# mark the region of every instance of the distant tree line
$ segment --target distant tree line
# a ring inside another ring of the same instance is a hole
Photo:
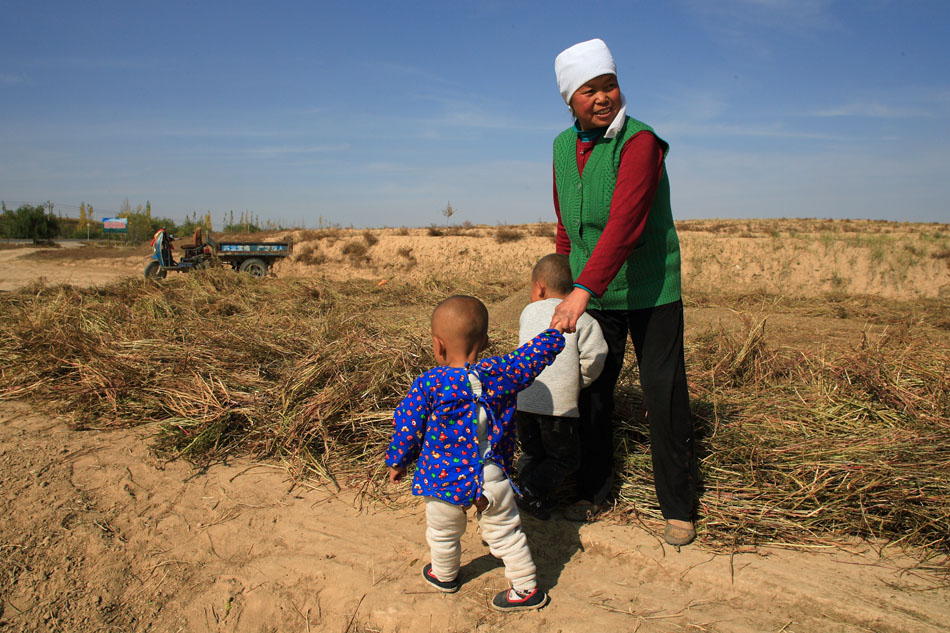
[[[53,212],[53,205],[22,205],[15,211],[8,209],[4,203],[0,217],[0,238],[17,239],[31,239],[36,243],[59,238],[86,239],[115,239],[134,244],[139,244],[150,240],[157,230],[163,228],[177,237],[188,237],[199,227],[211,232],[211,211],[199,216],[195,210],[181,224],[169,218],[153,217],[150,202],[133,208],[126,197],[115,216],[127,219],[127,234],[104,234],[102,218],[95,218],[95,211],[92,205],[81,204],[78,219],[57,216]],[[249,211],[243,211],[237,219],[232,209],[229,216],[224,216],[223,229],[225,233],[254,233],[264,230],[279,230],[280,226],[267,219],[262,227],[260,217]]]
[[[59,218],[50,211],[43,205],[22,205],[15,211],[7,209],[4,203],[0,220],[0,236],[18,239],[32,239],[35,244],[50,240],[59,236],[60,230]]]
[[[224,233],[253,233],[262,231],[283,230],[282,226],[267,219],[262,225],[260,217],[252,212],[245,210],[237,219],[232,209],[229,216],[225,216],[222,223]]]

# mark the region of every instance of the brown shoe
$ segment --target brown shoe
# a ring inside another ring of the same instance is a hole
[[[563,509],[562,513],[564,518],[569,521],[586,522],[592,522],[601,511],[601,506],[586,500],[581,500]]]
[[[690,543],[696,538],[696,532],[692,522],[679,520],[667,520],[664,535],[664,539],[668,544],[676,546],[682,546]]]

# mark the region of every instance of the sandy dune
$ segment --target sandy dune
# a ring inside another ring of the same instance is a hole
[[[525,527],[551,604],[540,612],[502,616],[487,608],[492,595],[506,586],[500,563],[489,555],[472,520],[463,541],[463,588],[455,596],[435,593],[419,577],[427,555],[422,505],[405,495],[394,508],[375,494],[378,481],[348,481],[342,491],[293,482],[279,465],[236,460],[198,472],[186,462],[161,462],[149,453],[149,429],[70,432],[64,421],[37,414],[23,402],[0,402],[0,473],[4,512],[0,528],[0,629],[7,631],[227,631],[255,633],[281,631],[509,631],[776,632],[935,632],[949,629],[950,587],[945,569],[928,569],[915,554],[861,542],[808,551],[774,548],[720,555],[699,542],[680,551],[660,543],[658,525],[621,526],[607,517],[593,525],[526,519]],[[718,237],[706,231],[682,232],[687,290],[772,291],[807,294],[818,291],[867,292],[898,299],[940,298],[950,293],[950,261],[923,252],[913,265],[867,268],[870,255],[853,244],[829,245],[816,239],[790,245],[763,235]],[[362,239],[359,232],[313,240],[326,260],[317,264],[289,261],[278,267],[277,275],[320,274],[413,282],[450,269],[461,278],[493,274],[510,289],[510,298],[491,307],[494,326],[512,328],[524,299],[521,289],[531,262],[552,249],[551,236],[530,232],[512,245],[491,239],[491,229],[474,229],[470,235],[436,237],[382,230],[361,261],[343,255],[343,243]],[[45,260],[25,257],[29,249],[0,250],[0,290],[12,290],[36,280],[90,286],[141,273],[145,257]],[[859,342],[863,324],[777,315],[772,322],[806,346],[823,344],[833,337]],[[722,323],[724,310],[696,305],[687,311],[688,330]]]
[[[655,538],[656,526],[624,527],[606,521],[590,525],[526,519],[526,529],[552,603],[540,612],[502,616],[487,608],[491,595],[506,586],[500,564],[487,553],[472,521],[463,541],[463,589],[456,595],[443,595],[431,590],[418,575],[427,557],[422,507],[409,498],[401,508],[386,507],[349,492],[295,486],[280,468],[240,460],[197,473],[185,463],[159,463],[149,454],[143,431],[72,432],[60,421],[33,414],[25,405],[7,403],[0,406],[0,461],[5,513],[2,530],[4,597],[0,627],[12,631],[330,631],[650,631],[785,632],[826,631],[942,632],[950,612],[950,589],[927,572],[909,570],[914,561],[861,544],[813,552],[765,548],[756,553],[718,555],[697,545],[677,551]]]

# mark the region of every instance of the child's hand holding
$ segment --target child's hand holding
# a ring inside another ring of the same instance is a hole
[[[393,467],[389,467],[389,479],[391,483],[395,483],[402,479],[405,475],[408,470],[404,467],[399,468]]]

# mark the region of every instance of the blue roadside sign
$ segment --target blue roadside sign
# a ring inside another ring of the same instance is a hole
[[[105,234],[114,233],[128,233],[128,218],[103,218],[103,230]]]

